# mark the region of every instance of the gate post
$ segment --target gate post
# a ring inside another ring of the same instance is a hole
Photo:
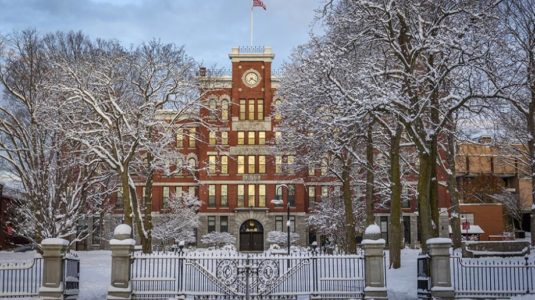
[[[111,280],[111,283],[108,289],[108,299],[131,299],[132,289],[130,280],[131,272],[132,255],[134,248],[135,240],[131,238],[132,230],[130,226],[126,224],[119,224],[114,231],[114,238],[109,242],[112,253]]]
[[[365,280],[365,290],[364,288],[365,299],[388,299],[385,278],[384,254],[383,253],[385,245],[385,239],[380,239],[376,240],[364,239],[361,244],[364,250]]]
[[[42,284],[39,290],[39,295],[41,299],[64,299],[64,284],[63,280],[64,270],[64,258],[69,242],[66,240],[59,238],[49,238],[43,240],[41,243],[41,247],[43,251],[43,271]]]
[[[450,248],[452,244],[451,239],[447,238],[433,238],[426,241],[431,259],[430,268],[431,266],[431,295],[433,298],[446,299],[454,299],[454,289],[452,285],[450,259]]]

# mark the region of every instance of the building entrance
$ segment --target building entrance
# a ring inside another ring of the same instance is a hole
[[[264,251],[264,244],[263,227],[261,223],[256,220],[251,219],[244,222],[240,227],[240,242],[239,251]]]

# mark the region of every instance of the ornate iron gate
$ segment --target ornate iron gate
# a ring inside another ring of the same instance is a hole
[[[361,298],[364,290],[364,261],[361,255],[328,255],[313,253],[303,253],[291,255],[248,254],[236,253],[158,253],[149,255],[135,254],[131,276],[134,297],[140,299],[163,299],[177,295],[191,296],[197,299],[296,299],[298,295],[316,295],[323,299],[332,298],[340,299]]]

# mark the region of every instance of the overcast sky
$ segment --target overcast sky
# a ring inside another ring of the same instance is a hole
[[[158,38],[165,42],[172,42],[185,47],[189,55],[208,66],[217,63],[219,67],[230,67],[228,56],[231,47],[249,44],[249,29],[251,0],[0,0],[0,33],[7,34],[17,30],[34,28],[41,32],[80,30],[92,37],[111,38],[119,40],[126,46],[135,45],[153,38]],[[276,56],[274,64],[275,68],[279,67],[283,60],[287,59],[294,47],[307,41],[316,10],[325,1],[321,0],[263,0],[267,8],[266,12],[260,8],[254,8],[254,45],[272,46]],[[314,25],[314,30],[318,30],[318,25]]]

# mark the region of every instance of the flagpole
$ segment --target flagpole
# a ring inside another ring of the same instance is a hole
[[[253,44],[253,7],[255,6],[251,6],[250,19],[250,45],[252,48]]]

